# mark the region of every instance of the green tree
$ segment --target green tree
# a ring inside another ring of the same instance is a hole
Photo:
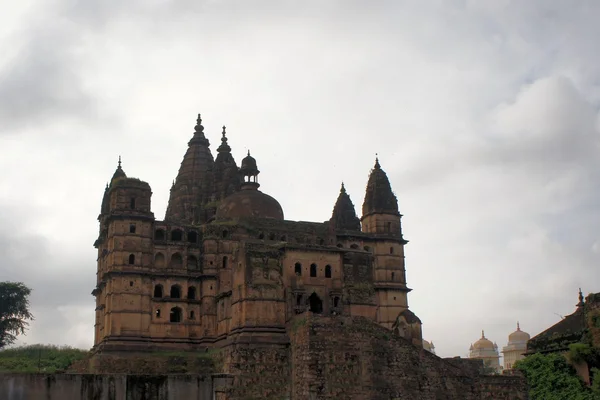
[[[562,354],[553,353],[544,355],[539,353],[536,353],[521,360],[516,363],[515,368],[523,372],[527,380],[529,387],[529,395],[531,400],[561,400],[565,399],[576,400],[595,400],[599,398],[586,386],[576,373],[573,367],[567,363],[566,359]]]
[[[20,282],[0,282],[0,349],[15,342],[17,335],[24,334],[27,327],[29,325],[28,320],[33,320],[33,317],[29,310],[29,296],[32,290]]]

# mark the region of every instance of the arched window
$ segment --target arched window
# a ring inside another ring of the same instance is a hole
[[[343,248],[343,244],[342,243],[338,243],[337,246],[339,248]]]
[[[181,298],[181,287],[177,285],[172,285],[170,291],[170,298],[177,299]]]
[[[198,264],[197,258],[195,256],[191,255],[187,257],[187,268],[190,269],[196,269]]]
[[[370,247],[368,246],[364,246],[364,250],[368,252],[370,251]]]
[[[228,258],[227,256],[223,256],[222,263],[222,268],[227,268],[228,266]]]
[[[222,238],[228,238],[229,234],[230,233],[226,230],[223,230],[222,233]]]
[[[387,222],[386,229],[387,232],[391,232],[392,231],[391,226],[391,222]]]
[[[181,254],[177,253],[174,253],[171,258],[171,268],[181,268],[183,263],[182,257]]]
[[[134,254],[130,254],[128,260],[129,264],[131,265],[135,264],[135,256]]]
[[[163,296],[163,286],[159,284],[156,284],[154,288],[154,293],[153,297],[158,298],[162,298]]]
[[[320,245],[324,245],[325,243],[324,239],[320,238],[318,238],[318,244]]]
[[[161,311],[162,310],[158,309],[156,311],[156,317],[159,318],[161,317]]]
[[[287,239],[285,235],[283,235],[280,237],[280,241],[286,241]]]
[[[177,307],[173,307],[170,312],[170,322],[181,322],[182,311],[181,308]]]
[[[164,267],[165,263],[165,256],[161,253],[160,252],[155,255],[154,264],[155,267],[160,268]]]
[[[295,265],[295,273],[297,276],[301,276],[302,274],[302,267],[301,263],[297,262]]]
[[[262,240],[264,239],[264,234],[262,233],[260,233],[258,237],[261,241]]]
[[[297,306],[301,306],[302,304],[303,295],[302,294],[298,294],[296,298],[296,304]]]
[[[181,241],[183,237],[183,233],[181,230],[177,229],[171,232],[171,240],[174,241]]]
[[[187,298],[193,300],[197,299],[196,298],[196,288],[192,286],[190,287],[188,287]]]
[[[189,244],[190,243],[196,243],[197,241],[198,233],[194,231],[190,231],[187,236]]]
[[[160,241],[164,241],[165,239],[165,231],[162,229],[159,229],[155,230],[155,240]]]
[[[131,198],[130,201],[130,209],[135,209],[136,205],[136,200],[135,198]]]
[[[269,240],[275,240],[275,235],[274,233],[270,233],[269,236]]]
[[[393,254],[394,252],[394,248],[392,247],[391,246],[389,250],[390,254]]]
[[[195,320],[195,314],[193,310],[189,312],[191,313],[190,314],[189,319],[193,320],[194,318]]]
[[[317,265],[313,263],[313,264],[310,265],[310,277],[316,277],[317,275]]]
[[[391,279],[393,282],[395,278],[395,274],[393,271],[391,274]]]
[[[353,244],[349,247],[352,249],[358,249],[359,246],[357,244]]]
[[[332,269],[330,265],[326,265],[325,270],[325,277],[327,278],[331,278],[332,276]]]
[[[136,225],[134,224],[130,224],[129,231],[131,233],[136,233]]]
[[[339,306],[339,302],[340,298],[336,296],[335,298],[334,296],[333,306],[337,308]]]

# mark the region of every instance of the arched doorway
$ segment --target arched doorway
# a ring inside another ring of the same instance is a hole
[[[310,310],[311,312],[319,314],[323,312],[323,305],[322,301],[319,297],[314,291],[309,298],[309,302]]]

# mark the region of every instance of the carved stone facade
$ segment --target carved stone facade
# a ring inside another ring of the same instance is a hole
[[[324,315],[364,316],[394,331],[421,347],[421,321],[408,309],[406,278],[404,264],[404,240],[401,229],[401,216],[387,176],[377,160],[368,180],[361,220],[356,214],[354,206],[343,185],[329,221],[321,223],[288,221],[284,219],[283,210],[277,201],[259,190],[257,161],[248,153],[238,168],[228,145],[224,127],[217,157],[213,158],[199,115],[196,128],[171,189],[165,220],[156,220],[151,210],[151,188],[146,182],[126,176],[120,163],[104,194],[99,221],[97,285],[93,292],[96,298],[95,349],[102,351],[169,348],[192,349],[227,345],[247,339],[253,342],[287,343],[286,325],[294,315],[310,311]]]

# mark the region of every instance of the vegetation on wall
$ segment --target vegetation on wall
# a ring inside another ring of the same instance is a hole
[[[529,395],[531,400],[561,400],[565,399],[578,400],[595,400],[600,399],[600,392],[595,391],[591,388],[588,388],[576,373],[573,367],[567,363],[566,359],[563,355],[556,353],[545,354],[537,353],[515,363],[515,368],[523,372],[527,380],[529,387]]]
[[[8,349],[0,350],[0,372],[29,373],[35,372],[52,373],[66,370],[73,362],[80,360],[88,355],[88,351],[72,348],[67,346],[61,347],[49,345],[37,345],[24,346]]]
[[[29,310],[29,296],[32,290],[20,282],[0,282],[0,349],[15,342],[18,335],[24,334],[28,324],[28,320],[32,320],[33,316]]]

